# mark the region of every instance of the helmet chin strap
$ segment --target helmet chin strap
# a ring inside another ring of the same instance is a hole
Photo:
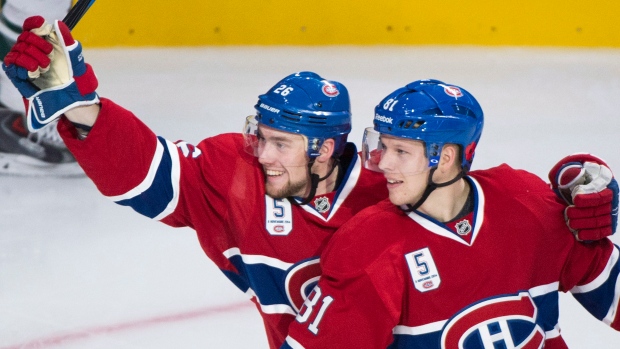
[[[402,205],[401,208],[404,212],[411,212],[417,210],[425,201],[435,189],[448,186],[456,182],[465,176],[465,172],[463,168],[452,180],[442,183],[435,183],[431,180],[434,173],[437,169],[437,166],[434,166],[430,171],[427,181],[427,185],[420,199],[416,203],[412,205],[410,204]]]
[[[322,178],[317,174],[310,171],[314,163],[315,159],[312,159],[308,164],[308,172],[310,176],[310,180],[311,186],[309,195],[300,202],[299,202],[293,197],[288,197],[289,201],[294,205],[301,206],[309,203],[316,194],[316,192],[319,182],[323,181],[329,177],[337,167],[340,168],[340,160],[337,158],[333,158],[334,162],[332,167],[328,173]]]

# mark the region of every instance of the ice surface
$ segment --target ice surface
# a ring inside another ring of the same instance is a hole
[[[485,168],[506,162],[515,167],[527,169],[544,178],[549,168],[561,157],[583,150],[606,158],[612,169],[620,171],[619,135],[620,131],[620,49],[552,49],[453,47],[334,47],[239,47],[168,49],[117,49],[95,50],[86,48],[85,55],[100,79],[99,93],[132,110],[157,133],[173,140],[197,141],[217,133],[241,131],[245,115],[252,114],[256,97],[289,73],[306,69],[346,84],[351,95],[354,115],[353,141],[359,145],[363,128],[371,125],[374,106],[389,92],[411,81],[423,78],[434,78],[464,87],[474,94],[485,109],[486,125],[473,168]],[[204,255],[191,229],[173,229],[140,216],[103,198],[88,179],[43,179],[0,177],[0,348],[267,348],[261,320],[246,296],[232,286]],[[564,335],[571,348],[617,349],[620,335],[585,313],[570,296],[561,296],[561,324]]]

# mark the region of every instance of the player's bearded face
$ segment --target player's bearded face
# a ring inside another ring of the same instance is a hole
[[[306,151],[307,143],[303,136],[276,130],[268,127],[261,126],[259,129],[258,144],[258,158],[263,167],[265,175],[265,188],[267,195],[276,198],[285,198],[291,196],[305,196],[309,190],[308,159]]]
[[[425,189],[428,175],[430,170],[425,152],[424,144],[422,142],[383,135],[381,137],[382,151],[379,166],[387,180],[387,185],[390,200],[394,205],[414,204],[420,199]]]

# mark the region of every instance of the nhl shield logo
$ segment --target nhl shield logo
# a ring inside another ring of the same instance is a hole
[[[455,225],[456,231],[459,235],[463,236],[469,234],[472,230],[471,224],[470,224],[468,220],[464,220],[460,222],[459,222]]]
[[[314,200],[314,205],[316,210],[320,213],[324,213],[328,211],[331,207],[329,200],[327,197],[321,197]]]

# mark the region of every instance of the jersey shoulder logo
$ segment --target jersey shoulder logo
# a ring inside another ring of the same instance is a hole
[[[488,349],[503,348],[536,349],[543,348],[545,341],[545,335],[543,330],[536,322],[538,310],[533,300],[528,292],[522,292],[516,295],[502,296],[485,300],[463,310],[447,322],[442,333],[441,344],[441,349]]]
[[[198,148],[193,145],[188,143],[184,141],[180,141],[174,144],[176,144],[176,145],[181,151],[184,157],[189,158],[196,158],[202,155],[202,151]]]

